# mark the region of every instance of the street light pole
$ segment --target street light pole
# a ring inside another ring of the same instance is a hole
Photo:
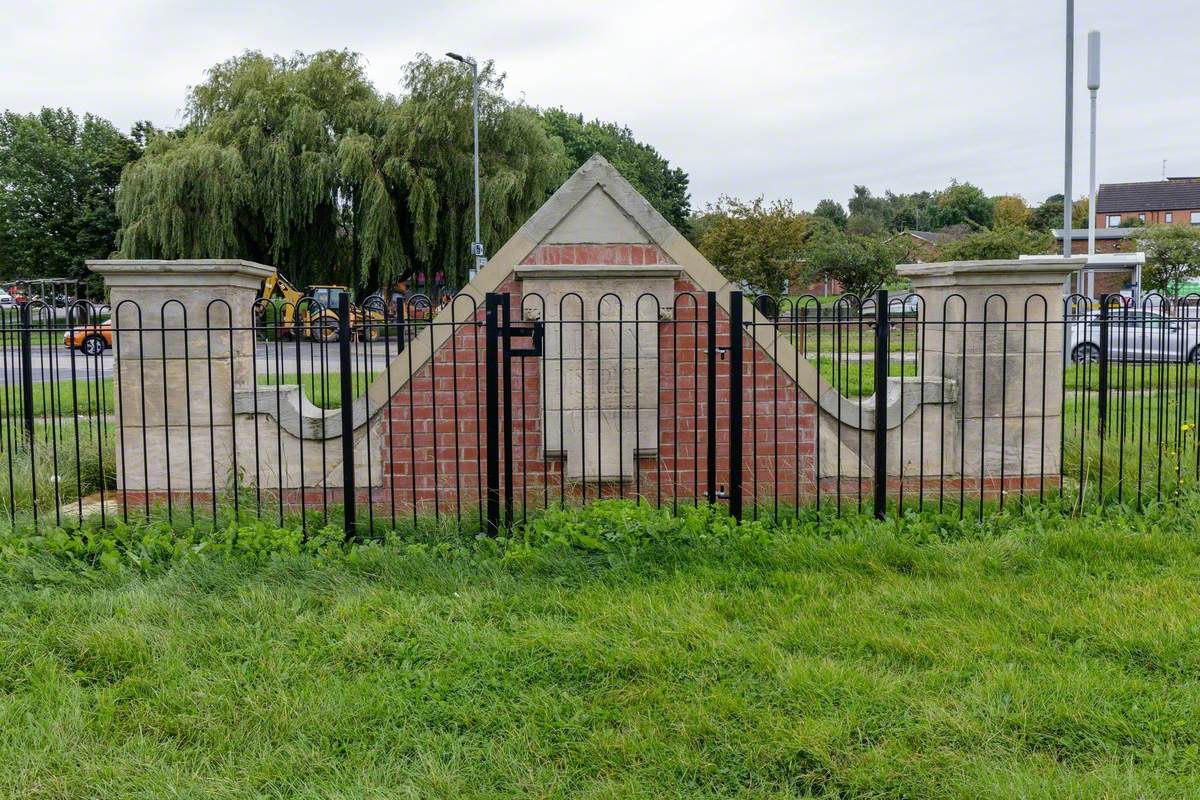
[[[1071,256],[1072,235],[1072,161],[1073,139],[1073,58],[1074,0],[1066,0],[1065,70],[1066,74],[1065,89],[1065,141],[1064,164],[1064,222],[1063,257]]]
[[[474,207],[474,240],[472,244],[472,253],[474,260],[474,267],[470,272],[473,279],[476,270],[482,267],[486,262],[481,241],[480,220],[480,188],[478,102],[478,64],[474,58],[463,56],[453,52],[447,52],[447,57],[471,67],[472,77],[473,151]]]
[[[1090,153],[1089,200],[1088,255],[1095,256],[1096,204],[1096,146],[1097,124],[1097,93],[1100,86],[1100,31],[1093,30],[1088,33],[1088,88],[1090,92]],[[1094,272],[1089,270],[1088,287],[1089,296],[1094,296]]]

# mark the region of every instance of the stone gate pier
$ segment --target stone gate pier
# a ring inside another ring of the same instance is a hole
[[[1046,478],[1057,484],[1061,470],[1064,346],[1064,280],[1084,264],[1081,258],[1048,257],[1010,261],[968,261],[905,265],[898,268],[899,275],[908,278],[920,299],[924,322],[920,335],[919,374],[928,378],[955,381],[960,392],[955,415],[958,472],[965,479],[983,479],[986,488],[1010,491],[1022,489],[1022,478],[1036,490]]]

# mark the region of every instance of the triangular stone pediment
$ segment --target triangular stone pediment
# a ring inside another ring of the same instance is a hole
[[[574,281],[570,290],[579,296],[587,284],[594,284],[596,304],[604,296],[628,296],[627,306],[648,292],[659,298],[659,308],[670,308],[673,292],[714,293],[718,308],[727,315],[735,290],[742,288],[730,282],[623,177],[613,165],[597,153],[580,166],[494,255],[456,297],[389,366],[387,376],[380,375],[371,386],[372,400],[379,408],[444,346],[467,315],[480,316],[488,292],[521,290],[532,281]],[[748,325],[746,336],[771,356],[809,398],[821,397],[830,388],[808,361],[798,356],[791,341],[767,324]],[[743,319],[754,319],[754,308],[743,298]],[[654,285],[624,285],[622,281],[650,282]],[[543,298],[555,292],[542,286]],[[517,305],[523,316],[529,306]],[[656,371],[650,364],[646,375]]]
[[[547,234],[538,244],[592,243],[596,244],[619,243],[648,243],[652,241],[650,235],[623,209],[603,187],[597,184],[593,186]]]

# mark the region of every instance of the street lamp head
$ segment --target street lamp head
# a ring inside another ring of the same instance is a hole
[[[1100,85],[1100,32],[1097,30],[1091,30],[1088,35],[1088,62],[1087,85],[1088,89],[1093,91],[1099,89]]]
[[[474,67],[477,65],[474,59],[469,57],[465,57],[455,52],[447,52],[445,55],[450,58],[461,63]]]

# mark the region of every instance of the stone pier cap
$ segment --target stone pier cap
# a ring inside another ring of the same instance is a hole
[[[1086,262],[1084,257],[1068,258],[1047,255],[1045,258],[1013,260],[978,260],[904,264],[897,267],[898,276],[910,279],[915,291],[921,288],[968,287],[980,290],[1051,285],[1061,285],[1069,274],[1081,268]]]
[[[274,267],[239,259],[196,259],[174,260],[144,259],[107,259],[86,261],[88,269],[103,276],[109,288],[119,290],[130,288],[158,290],[153,294],[168,294],[173,287],[193,288],[202,287],[237,287],[257,290],[263,279],[275,273]]]

